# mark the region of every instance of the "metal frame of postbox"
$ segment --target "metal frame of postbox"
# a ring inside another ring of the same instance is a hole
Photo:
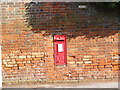
[[[66,35],[54,35],[54,64],[57,65],[66,65],[67,63],[67,55],[66,42]]]

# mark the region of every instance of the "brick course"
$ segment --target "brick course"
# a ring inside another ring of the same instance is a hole
[[[104,15],[102,11],[98,12],[93,7],[88,4],[86,9],[81,9],[77,7],[82,3],[52,3],[54,2],[48,3],[36,3],[30,2],[32,3],[1,3],[2,7],[2,56],[3,78],[3,82],[10,81],[36,80],[43,81],[74,81],[74,80],[78,81],[82,79],[107,79],[118,78],[119,68],[120,64],[119,63],[119,58],[120,53],[118,51],[118,34],[120,29],[119,24],[117,20],[117,15],[110,14],[111,16]],[[67,66],[54,66],[53,40],[53,35],[57,35],[62,34],[67,36]]]

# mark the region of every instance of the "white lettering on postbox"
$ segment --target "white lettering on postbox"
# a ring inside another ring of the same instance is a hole
[[[63,52],[63,44],[58,44],[58,52]]]

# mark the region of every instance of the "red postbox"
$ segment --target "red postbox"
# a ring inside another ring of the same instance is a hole
[[[66,36],[64,35],[55,35],[54,38],[54,55],[55,65],[66,65],[67,63],[67,58],[66,45]]]

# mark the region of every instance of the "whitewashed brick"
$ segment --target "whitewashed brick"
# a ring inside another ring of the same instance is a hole
[[[86,61],[83,63],[87,64],[88,63],[92,63],[92,61]]]
[[[19,58],[26,58],[26,56],[19,56]]]

